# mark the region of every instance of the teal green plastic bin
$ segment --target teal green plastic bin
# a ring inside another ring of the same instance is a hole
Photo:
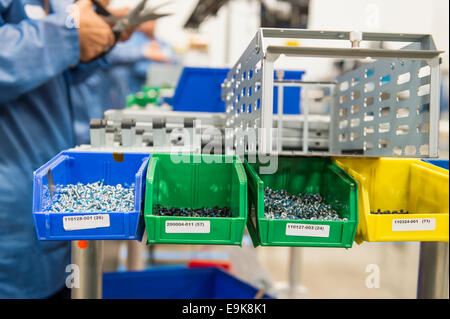
[[[185,160],[181,163],[176,159],[177,155],[165,154],[153,154],[148,167],[146,185],[144,217],[146,226],[148,243],[193,244],[241,245],[247,217],[247,181],[244,168],[238,157],[222,155],[183,155]],[[230,207],[232,217],[192,217],[170,216],[157,216],[153,214],[156,205],[181,208],[222,207]]]
[[[250,164],[246,161],[245,166],[248,179],[248,192],[249,196],[248,205],[249,216],[247,226],[255,247],[259,245],[264,246],[291,246],[314,247],[340,247],[351,248],[354,239],[358,222],[358,203],[357,184],[351,177],[328,158],[306,157],[278,157],[278,169],[272,174],[259,174],[260,163]],[[306,193],[320,193],[326,203],[331,205],[341,218],[347,217],[347,221],[296,220],[267,219],[264,215],[264,188],[267,186],[275,190],[285,190],[291,194]]]

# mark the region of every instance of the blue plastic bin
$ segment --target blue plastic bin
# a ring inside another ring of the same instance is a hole
[[[124,272],[104,273],[103,278],[103,299],[213,299],[253,299],[258,292],[258,289],[240,280],[219,268],[197,268],[175,267],[165,267],[139,272]],[[271,295],[264,294],[262,298],[266,299],[273,298]]]
[[[423,161],[434,165],[445,169],[449,170],[449,160],[439,159],[422,159]]]
[[[224,81],[229,70],[228,68],[203,68],[185,67],[182,72],[175,90],[173,98],[173,111],[216,112],[225,112],[225,105],[221,98],[221,85]]]
[[[297,87],[283,87],[283,114],[301,114],[301,109],[300,98],[301,88]],[[305,72],[303,71],[284,71],[284,75],[283,80],[301,80]],[[273,114],[278,114],[278,87],[274,87]],[[274,77],[276,78],[276,71]]]
[[[178,111],[203,112],[225,112],[225,105],[221,98],[221,85],[224,81],[230,69],[226,68],[201,68],[185,67],[183,70],[176,87],[172,102],[173,110]],[[283,98],[283,114],[300,114],[299,110],[300,88],[292,87],[284,87]],[[284,71],[284,80],[301,80],[305,72],[303,71]],[[278,88],[274,86],[274,114],[278,113]],[[276,78],[276,72],[274,72],[274,78]]]
[[[117,154],[109,153],[75,152],[63,151],[34,172],[33,193],[33,214],[38,240],[96,240],[119,239],[134,239],[141,240],[145,227],[142,212],[142,203],[145,193],[145,179],[149,154]],[[81,183],[85,184],[103,180],[105,185],[130,184],[135,183],[135,197],[134,210],[130,212],[98,212],[109,215],[110,223],[109,227],[75,230],[65,230],[63,226],[63,216],[74,216],[97,215],[99,213],[65,213],[43,212],[43,205],[51,200],[48,188],[47,173],[51,168],[54,185],[63,185]]]

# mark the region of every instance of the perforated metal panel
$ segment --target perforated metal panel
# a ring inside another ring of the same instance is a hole
[[[261,106],[262,102],[262,75],[263,71],[262,64],[262,50],[258,50],[258,38],[256,35],[245,51],[241,59],[229,72],[227,78],[223,84],[222,96],[225,102],[226,108],[226,128],[233,128],[233,130],[227,130],[225,136],[226,144],[236,148],[243,143],[243,136],[238,135],[238,129],[244,132],[251,128],[259,128],[261,124],[260,120],[262,112]],[[256,150],[256,141],[251,141],[246,148],[250,150]]]
[[[432,157],[438,156],[439,82],[439,54],[430,35],[383,33],[361,33],[361,41],[395,41],[412,43],[401,49],[387,49],[319,47],[296,47],[273,45],[269,43],[268,38],[284,39],[289,38],[324,40],[349,40],[353,45],[360,42],[354,40],[354,32],[301,30],[261,28],[230,72],[223,84],[222,97],[226,104],[226,128],[233,129],[226,132],[226,150],[241,148],[246,152],[278,153],[285,137],[270,130],[274,127],[273,104],[273,92],[274,84],[273,71],[275,61],[282,55],[291,58],[302,58],[307,57],[349,59],[379,59],[374,62],[339,77],[337,83],[330,86],[334,96],[330,112],[329,151],[321,154],[337,156],[344,155],[379,156]],[[310,144],[307,137],[303,142],[303,154],[314,153],[306,148]],[[256,141],[245,137],[251,130],[258,135]],[[306,124],[304,131],[308,131],[309,120],[305,120]],[[299,86],[312,84],[298,81]]]
[[[360,153],[366,155],[403,156],[429,156],[430,115],[430,97],[431,69],[429,65],[421,61],[382,60],[364,66],[346,74],[338,79],[339,86],[338,103],[338,152],[343,153]]]

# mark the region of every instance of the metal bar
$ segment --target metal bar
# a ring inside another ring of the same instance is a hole
[[[300,248],[296,247],[290,247],[289,254],[289,270],[288,274],[289,278],[289,296],[290,298],[294,298],[296,297],[297,287],[299,286],[299,282],[300,260]]]
[[[439,62],[439,58],[435,58],[430,61],[430,112],[430,123],[436,123],[436,125],[430,125],[429,140],[429,157],[436,157],[439,155],[438,152],[439,125],[440,101],[440,81]]]
[[[154,256],[155,246],[154,244],[151,244],[147,246],[148,248],[148,265],[152,266],[156,264]]]
[[[430,34],[415,34],[393,33],[379,33],[363,32],[362,35],[362,40],[365,41],[382,41],[405,42],[421,42],[425,40],[423,39],[430,38]]]
[[[96,148],[89,145],[83,145],[73,148],[69,149],[68,151],[75,152],[86,152],[109,153],[119,152],[124,153],[147,153],[145,154],[152,153],[189,153],[198,151],[193,147],[187,146],[176,146],[154,147],[124,147],[120,146],[118,147]]]
[[[151,122],[155,118],[162,118],[166,120],[166,122],[183,124],[184,118],[192,118],[201,120],[203,125],[207,124],[224,126],[226,118],[226,114],[216,113],[211,117],[211,113],[205,112],[190,112],[172,111],[168,111],[152,110],[151,112],[144,110],[131,110],[128,109],[124,110],[109,110],[104,112],[104,118],[109,121],[120,121],[125,118],[130,119],[135,119],[138,128],[142,122]]]
[[[301,87],[302,86],[307,86],[311,85],[312,86],[316,86],[321,87],[319,86],[328,87],[333,87],[338,83],[334,81],[323,81],[325,82],[317,81],[312,81],[292,80],[274,80],[274,83],[278,85],[289,86],[297,86]]]
[[[267,28],[261,28],[263,37],[272,38],[297,38],[318,39],[341,40],[350,40],[350,31],[334,31],[312,30],[289,29]],[[419,34],[397,33],[384,33],[362,32],[362,40],[371,41],[384,41],[407,42],[421,42],[429,36],[428,34]]]
[[[143,251],[142,246],[140,242],[136,240],[129,240],[127,243],[127,248],[128,252],[127,257],[127,270],[130,271],[139,271],[144,269]]]
[[[303,153],[307,154],[308,150],[308,143],[309,125],[308,121],[309,107],[309,103],[308,99],[307,90],[308,89],[304,88],[301,93],[302,99],[301,97],[303,111],[302,109],[302,112],[304,117],[303,124]]]
[[[421,242],[420,248],[419,269],[417,291],[417,299],[440,299],[449,298],[449,244],[442,242]]]
[[[274,60],[270,57],[266,56],[263,60],[262,67],[262,96],[261,101],[261,131],[259,143],[260,148],[258,152],[265,154],[272,153],[272,138],[271,133],[273,122],[272,123],[273,107],[273,84]]]
[[[277,116],[278,122],[278,135],[277,146],[278,152],[282,152],[282,141],[283,135],[282,137],[283,123],[283,103],[284,103],[283,99],[284,91],[283,86],[279,85],[278,86],[278,118]]]
[[[335,87],[331,88],[331,92],[332,100],[333,101],[330,106],[330,114],[329,131],[328,129],[329,135],[329,154],[338,154],[338,142],[339,140],[337,131],[338,125],[339,116],[338,105],[339,101],[338,94],[338,90],[335,85]]]
[[[87,242],[87,246],[83,248],[77,243],[80,241],[72,241],[72,259],[71,263],[77,265],[79,269],[79,288],[73,287],[72,290],[72,299],[102,299],[102,275],[103,253],[103,241],[99,240],[92,240]]]
[[[267,46],[267,52],[271,54],[282,54],[299,56],[330,58],[336,57],[343,58],[347,57],[352,58],[371,58],[394,59],[428,60],[437,57],[445,51],[423,50],[398,50],[378,49],[356,48],[335,48],[313,47],[300,47],[278,46]]]
[[[267,28],[261,28],[262,32],[262,36],[268,38],[296,38],[319,39],[325,39],[336,40],[334,39],[343,40],[349,40],[349,36],[350,32],[340,31],[321,31],[307,30],[289,29]]]

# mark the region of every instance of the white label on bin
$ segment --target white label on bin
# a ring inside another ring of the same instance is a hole
[[[392,231],[426,231],[435,230],[436,228],[436,219],[434,218],[420,218],[408,219],[404,218],[406,219],[393,219],[392,222]]]
[[[286,235],[293,236],[298,236],[319,237],[329,237],[330,226],[328,225],[305,224],[301,224],[287,223],[286,226]]]
[[[64,230],[68,231],[73,230],[92,229],[99,228],[110,227],[110,218],[109,214],[95,214],[93,215],[88,215],[66,216],[63,217],[63,224]]]
[[[210,233],[210,221],[185,221],[176,220],[172,221],[166,221],[165,224],[165,232],[168,233]]]

